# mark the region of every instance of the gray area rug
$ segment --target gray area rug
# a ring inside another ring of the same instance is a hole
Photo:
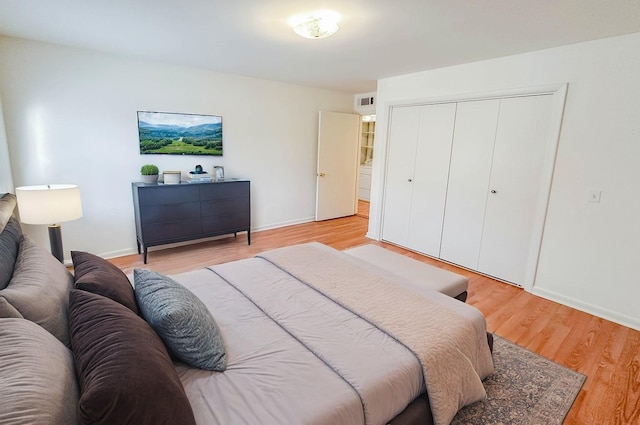
[[[562,424],[584,382],[586,376],[574,371],[514,344],[494,334],[494,351],[493,355],[496,372],[483,382],[487,393],[487,399],[475,403],[460,410],[451,424],[456,425],[468,424],[477,425],[545,425]]]

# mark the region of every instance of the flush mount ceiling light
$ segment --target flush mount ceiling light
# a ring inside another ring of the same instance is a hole
[[[340,20],[340,16],[337,12],[328,10],[322,10],[318,11],[300,14],[289,19],[289,24],[292,26],[295,33],[303,37],[313,39],[319,39],[328,37],[338,31],[338,21]]]

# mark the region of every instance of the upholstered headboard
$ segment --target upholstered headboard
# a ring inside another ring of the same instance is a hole
[[[6,193],[0,199],[0,290],[4,289],[8,284],[12,276],[19,246],[19,242],[22,232],[18,220],[14,216],[16,205],[16,199],[15,195]]]
[[[15,214],[16,205],[17,203],[15,194],[5,193],[0,199],[0,232],[2,232],[10,218]]]

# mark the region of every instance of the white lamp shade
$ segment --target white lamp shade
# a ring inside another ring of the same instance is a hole
[[[82,217],[82,209],[80,193],[79,189],[77,185],[64,184],[54,184],[50,185],[26,186],[16,188],[16,195],[21,222],[28,224],[56,224],[77,219]]]

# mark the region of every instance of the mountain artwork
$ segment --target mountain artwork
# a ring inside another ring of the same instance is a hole
[[[140,149],[140,154],[166,154],[189,155],[207,155],[222,156],[223,150],[222,116],[156,112],[138,111],[138,126]]]

